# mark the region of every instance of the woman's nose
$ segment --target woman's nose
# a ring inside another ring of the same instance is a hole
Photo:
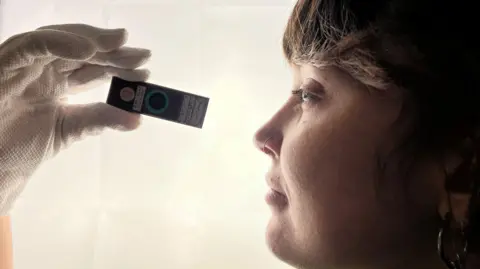
[[[263,125],[254,135],[254,145],[261,151],[273,158],[279,158],[285,132],[286,132],[288,123],[292,115],[291,111],[289,106],[285,105],[277,111],[270,119],[270,120]]]
[[[258,150],[274,158],[278,158],[280,155],[281,141],[281,137],[280,133],[266,127],[263,127],[257,131],[254,136],[254,144]]]

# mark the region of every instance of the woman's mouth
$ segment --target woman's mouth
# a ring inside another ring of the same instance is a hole
[[[287,197],[283,194],[279,192],[272,189],[269,189],[265,197],[265,199],[266,203],[272,207],[279,209],[283,209],[284,208],[288,205],[288,201]]]

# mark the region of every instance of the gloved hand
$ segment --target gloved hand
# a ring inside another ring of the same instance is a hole
[[[84,105],[70,105],[66,103],[66,95],[78,92],[95,82],[106,81],[113,75],[130,80],[146,80],[149,75],[148,70],[137,69],[150,58],[150,51],[144,49],[125,47],[127,32],[123,29],[102,29],[87,25],[77,24],[44,26],[34,31],[13,36],[0,45],[0,216],[8,214],[15,200],[24,188],[31,175],[43,161],[47,160],[72,143],[88,135],[99,134],[105,127],[125,131],[134,129],[139,125],[140,115],[123,111],[101,102]]]

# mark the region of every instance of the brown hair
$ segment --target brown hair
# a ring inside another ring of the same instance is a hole
[[[295,6],[284,33],[283,46],[284,53],[290,62],[298,64],[311,64],[317,66],[333,66],[344,71],[373,91],[386,91],[394,88],[402,90],[407,98],[406,103],[414,110],[413,126],[405,145],[409,145],[419,153],[441,158],[448,152],[458,151],[465,146],[465,141],[478,141],[480,134],[480,51],[476,42],[478,27],[477,16],[473,2],[464,0],[451,1],[441,0],[372,0],[368,1],[338,0],[299,0]],[[463,182],[457,177],[452,185],[457,191],[470,192],[473,184],[472,176],[467,176]],[[469,146],[468,151],[480,153],[480,147]]]

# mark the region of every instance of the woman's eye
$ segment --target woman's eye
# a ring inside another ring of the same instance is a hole
[[[317,96],[313,94],[308,91],[301,89],[296,90],[292,91],[292,94],[296,96],[300,99],[300,101],[304,103],[306,102],[310,102],[314,101],[317,97]]]
[[[302,98],[303,102],[307,102],[314,98],[316,96],[314,96],[308,92],[306,91],[302,91],[301,96],[301,100]]]

